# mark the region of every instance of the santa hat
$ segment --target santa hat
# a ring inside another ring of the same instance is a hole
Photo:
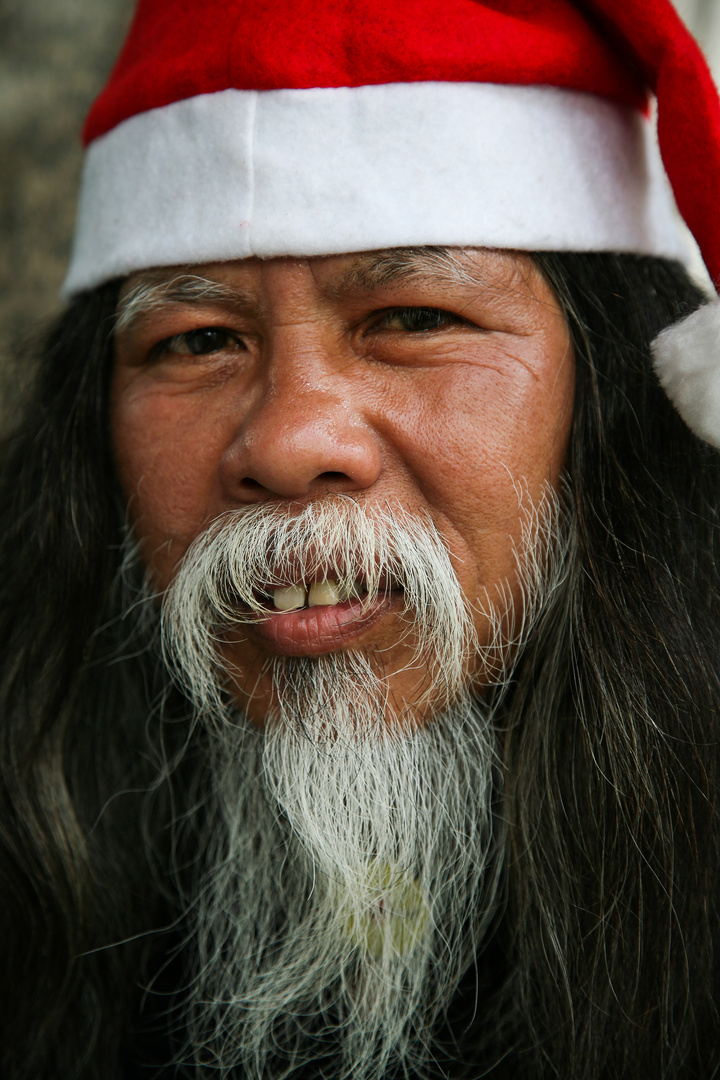
[[[716,209],[720,162],[720,104],[702,53],[667,0],[403,0],[334,0],[141,0],[124,49],[84,128],[87,151],[72,263],[64,288],[66,297],[143,268],[260,256],[315,255],[432,244],[530,250],[618,251],[681,258],[686,252],[672,197],[696,239],[711,277],[720,282],[720,215]],[[720,304],[716,302],[663,334],[656,344],[657,373],[682,415],[698,435],[720,447]],[[658,148],[648,105],[651,93],[656,97]]]

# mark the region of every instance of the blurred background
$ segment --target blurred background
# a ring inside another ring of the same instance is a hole
[[[133,0],[0,0],[0,392],[12,409],[12,388],[22,382],[22,369],[8,361],[13,342],[23,341],[38,323],[59,309],[57,294],[67,264],[81,162],[78,134],[85,112],[109,70],[130,19]],[[720,77],[720,0],[676,0],[680,13],[699,38],[714,69],[716,80]]]
[[[713,67],[717,82],[720,71],[720,0],[675,0],[675,5],[681,15],[700,41]]]

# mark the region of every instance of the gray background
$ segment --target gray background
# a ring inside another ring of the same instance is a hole
[[[130,19],[133,0],[0,0],[0,398],[12,415],[15,385],[22,382],[22,369],[9,361],[13,347],[37,327],[38,322],[59,310],[58,293],[68,258],[81,164],[79,132],[86,110],[109,72]]]
[[[0,0],[0,393],[12,411],[13,387],[22,381],[22,369],[8,361],[13,343],[24,339],[39,322],[59,309],[57,294],[67,263],[81,161],[78,133],[87,108],[106,77],[130,18],[133,0]],[[677,0],[678,9],[701,38],[717,74],[720,70],[720,0]]]

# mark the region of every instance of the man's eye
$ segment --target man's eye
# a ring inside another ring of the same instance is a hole
[[[171,353],[175,354],[197,356],[213,354],[230,348],[235,349],[245,349],[238,335],[223,327],[203,327],[179,334],[160,342],[153,351],[157,355]]]
[[[443,309],[424,307],[403,307],[388,310],[382,313],[378,319],[370,326],[371,331],[386,330],[398,330],[408,332],[419,332],[437,330],[451,325],[464,324],[465,320]]]

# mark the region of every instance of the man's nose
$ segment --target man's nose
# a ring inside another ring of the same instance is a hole
[[[268,498],[309,499],[330,492],[360,492],[368,490],[378,479],[383,465],[378,435],[366,419],[353,388],[354,380],[346,367],[327,354],[280,348],[275,352],[252,396],[252,402],[221,462],[221,481],[226,497],[232,501],[255,502]]]

